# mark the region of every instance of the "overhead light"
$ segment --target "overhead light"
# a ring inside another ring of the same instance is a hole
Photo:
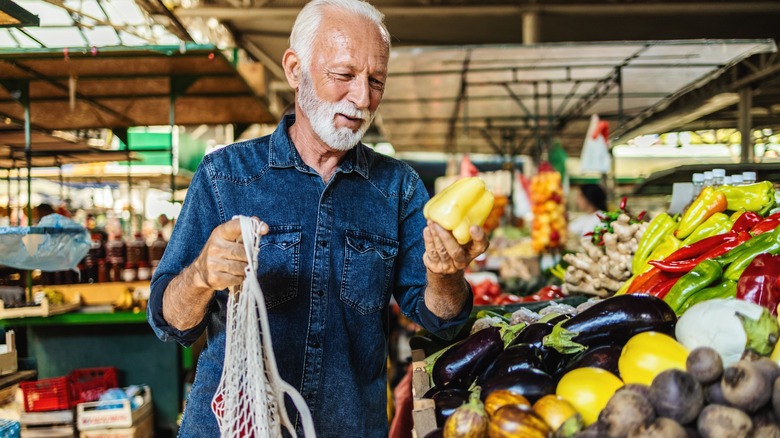
[[[10,0],[0,0],[0,27],[16,27],[39,26],[40,20],[38,16],[31,13]]]

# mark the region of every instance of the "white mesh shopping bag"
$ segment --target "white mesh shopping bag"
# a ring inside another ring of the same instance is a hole
[[[219,425],[221,436],[233,438],[241,437],[250,438],[281,437],[281,425],[295,438],[295,429],[288,418],[284,403],[284,394],[288,395],[299,412],[305,437],[315,437],[313,422],[307,405],[297,390],[281,379],[277,369],[264,299],[257,276],[260,221],[239,215],[243,241],[248,262],[245,279],[241,287],[232,289],[229,295],[226,328],[226,340],[224,365],[219,385],[212,402],[212,407]]]

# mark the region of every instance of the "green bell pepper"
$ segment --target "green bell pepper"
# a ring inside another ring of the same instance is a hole
[[[733,225],[733,223],[728,215],[719,212],[712,215],[700,225],[682,242],[683,246],[687,246],[697,242],[705,238],[716,235],[725,233],[729,231]]]
[[[701,302],[721,298],[735,298],[737,291],[737,282],[729,280],[724,280],[724,281],[715,286],[705,288],[699,291],[695,294],[691,296],[685,301],[680,309],[680,313],[684,313],[690,307]]]
[[[648,225],[639,242],[632,261],[632,272],[637,275],[646,265],[653,250],[663,243],[666,238],[673,233],[677,226],[676,221],[666,213],[661,213],[656,216]]]
[[[675,312],[679,316],[682,312],[682,308],[685,301],[696,294],[703,289],[711,285],[715,281],[720,279],[723,272],[720,264],[713,260],[704,260],[688,273],[680,277],[664,299]]]
[[[721,186],[715,191],[722,193],[726,196],[728,210],[736,210],[743,209],[747,211],[761,212],[763,211],[767,212],[775,205],[775,198],[773,184],[769,181],[762,181],[754,184],[738,186]]]

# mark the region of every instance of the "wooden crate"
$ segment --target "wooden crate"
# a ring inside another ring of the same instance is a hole
[[[0,375],[14,374],[18,368],[18,355],[15,343],[15,334],[13,330],[6,331],[6,343],[7,349],[6,353],[0,354]]]
[[[0,300],[0,319],[9,319],[29,317],[45,317],[70,312],[80,308],[80,301],[76,300],[62,305],[50,305],[47,299],[43,298],[39,306],[12,308],[5,308],[3,300]]]
[[[63,411],[39,412],[23,412],[20,414],[21,434],[21,438],[76,437],[76,432],[74,428],[74,416],[72,410],[61,410]]]
[[[150,281],[138,281],[136,282],[118,282],[96,283],[84,283],[48,286],[63,293],[68,301],[73,301],[77,296],[83,306],[94,306],[109,305],[118,300],[127,288],[134,290],[140,288],[150,288]],[[43,289],[43,286],[34,286],[33,293]]]
[[[79,438],[152,438],[154,435],[154,417],[150,410],[149,413],[141,418],[132,426],[128,428],[100,429],[85,431],[80,432]]]
[[[423,350],[412,350],[412,357],[413,361],[412,368],[413,375],[412,378],[413,410],[412,414],[414,426],[412,432],[413,438],[423,438],[437,427],[434,401],[430,399],[425,399],[421,397],[431,388],[431,382],[430,377],[425,369],[425,356]]]

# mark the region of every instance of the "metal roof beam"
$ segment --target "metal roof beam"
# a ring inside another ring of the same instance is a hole
[[[698,15],[775,13],[780,12],[780,3],[774,2],[748,1],[743,2],[732,1],[726,2],[625,3],[621,4],[612,3],[589,4],[576,3],[520,5],[409,6],[388,6],[379,8],[389,19],[400,17],[419,17],[423,18],[465,16],[498,16],[515,15],[520,16],[525,13],[602,16],[607,15],[665,15],[694,14]],[[205,6],[192,8],[178,8],[173,11],[180,17],[212,17],[222,20],[295,19],[301,8],[282,7],[240,8],[221,6]]]

